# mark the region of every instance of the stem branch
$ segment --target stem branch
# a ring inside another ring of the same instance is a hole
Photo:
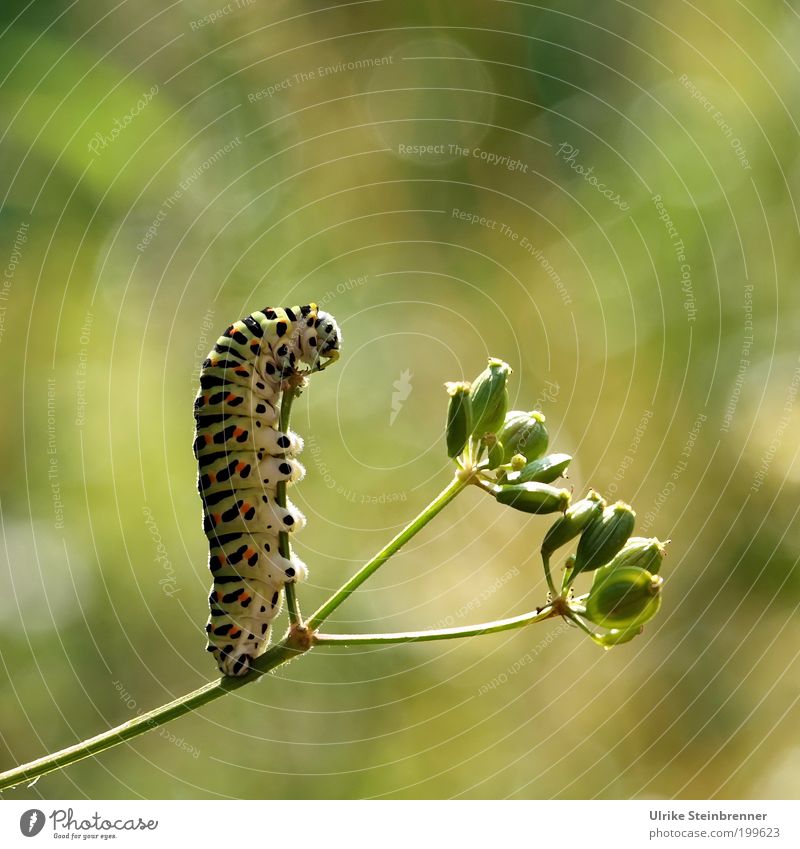
[[[486,623],[456,628],[379,634],[315,634],[312,641],[316,645],[394,644],[444,640],[483,635],[517,629],[558,615],[552,605],[546,605],[541,608],[518,616]]]
[[[547,584],[551,594],[551,598],[555,599],[559,594],[556,589],[552,576],[550,567],[549,556],[543,552],[541,555]]]

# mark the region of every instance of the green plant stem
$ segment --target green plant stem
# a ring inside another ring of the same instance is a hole
[[[470,479],[463,475],[457,475],[453,480],[426,508],[369,561],[334,593],[308,620],[308,628],[314,632],[324,620],[335,610],[362,584],[381,566],[426,525],[470,483]]]
[[[317,633],[312,638],[314,645],[333,645],[388,644],[411,643],[463,638],[494,633],[516,629],[551,618],[558,614],[550,604],[536,610],[514,617],[476,625],[457,628],[378,634],[327,634]]]
[[[541,555],[547,584],[551,594],[551,598],[555,599],[559,594],[555,587],[550,568],[549,555],[542,552]]]
[[[299,393],[296,389],[290,388],[284,390],[280,406],[279,429],[284,433],[288,431],[292,403]],[[290,582],[285,585],[285,593],[289,620],[292,626],[302,623],[301,616],[294,583]],[[287,559],[291,559],[291,549],[288,532],[279,531],[279,553]],[[276,502],[281,507],[286,508],[287,502],[287,485],[285,481],[278,481],[276,488]]]
[[[302,624],[302,619],[294,583],[287,583],[285,586],[285,591],[289,620],[291,624]]]
[[[569,610],[566,614],[567,617],[582,630],[597,644],[603,646],[603,642],[599,639],[600,635],[590,629],[582,619],[573,611]]]
[[[291,636],[287,635],[283,640],[270,648],[254,664],[254,672],[242,678],[225,677],[209,683],[183,696],[107,731],[79,743],[0,774],[0,792],[23,782],[29,782],[45,774],[106,750],[186,714],[218,698],[260,678],[265,673],[303,653],[309,647],[293,643]]]

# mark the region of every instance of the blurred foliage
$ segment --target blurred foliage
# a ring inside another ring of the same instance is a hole
[[[319,300],[343,326],[344,356],[297,404],[293,425],[306,439],[307,478],[293,496],[310,520],[296,547],[312,568],[300,602],[309,611],[437,493],[450,474],[444,446],[445,382],[478,373],[492,354],[513,364],[514,407],[544,409],[554,446],[577,455],[570,482],[635,504],[639,532],[671,539],[662,614],[636,642],[605,654],[558,623],[459,643],[341,651],[322,650],[186,719],[13,793],[15,797],[796,797],[800,791],[800,728],[789,720],[797,700],[798,510],[798,252],[797,53],[800,19],[789,4],[660,4],[424,2],[192,2],[7,3],[0,10],[0,190],[0,372],[7,402],[0,424],[3,592],[0,602],[3,672],[0,763],[4,768],[79,740],[198,685],[215,672],[203,648],[208,577],[191,445],[196,369],[218,334],[232,320],[262,306]],[[335,628],[392,630],[486,620],[527,610],[543,601],[545,588],[533,554],[548,520],[501,510],[478,492],[467,492],[337,614]],[[390,426],[393,385],[407,369],[413,390]],[[613,204],[579,169],[588,169],[626,205]]]

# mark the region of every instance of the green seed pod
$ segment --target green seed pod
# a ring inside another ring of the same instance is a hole
[[[601,515],[605,507],[605,503],[601,496],[591,489],[586,498],[572,504],[567,510],[563,516],[556,520],[545,535],[541,548],[542,555],[546,557],[579,535],[590,523]]]
[[[545,456],[526,464],[520,471],[518,476],[514,478],[513,483],[533,482],[550,483],[563,475],[572,458],[570,454],[554,453]]]
[[[534,483],[502,485],[495,494],[496,500],[500,503],[528,513],[542,514],[565,511],[569,505],[570,499],[570,494],[568,490],[555,488],[546,484]]]
[[[612,559],[607,565],[602,567],[595,572],[594,581],[596,583],[612,570],[624,566],[634,566],[645,569],[653,575],[658,574],[663,560],[666,554],[666,543],[662,542],[655,538],[631,537],[624,546]]]
[[[505,452],[504,462],[509,462],[514,455],[521,454],[529,461],[535,460],[541,457],[547,449],[549,438],[545,424],[545,416],[540,412],[511,411],[506,414],[503,426],[498,435],[505,447]]]
[[[610,628],[627,630],[641,626],[655,615],[660,608],[662,579],[638,567],[624,566],[608,572],[602,580],[593,585],[586,603],[586,618],[598,625]]]
[[[448,382],[445,386],[450,397],[447,416],[446,439],[448,457],[454,458],[461,454],[471,433],[471,419],[470,384],[466,382]]]
[[[470,395],[472,414],[472,426],[471,435],[481,439],[486,433],[496,433],[502,426],[508,405],[507,380],[511,370],[509,365],[498,359],[490,358],[487,367],[472,384]]]
[[[617,502],[605,509],[601,517],[590,523],[581,536],[577,548],[574,575],[593,570],[605,565],[622,549],[632,532],[635,521],[635,513],[630,506],[622,502]]]

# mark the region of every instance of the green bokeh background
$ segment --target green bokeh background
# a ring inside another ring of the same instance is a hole
[[[0,14],[0,266],[0,372],[5,400],[0,426],[2,533],[0,768],[73,743],[198,686],[215,674],[203,637],[209,583],[192,454],[192,404],[199,362],[228,322],[264,305],[320,301],[343,326],[344,357],[298,401],[293,426],[306,438],[307,477],[292,497],[310,521],[295,545],[312,570],[300,602],[309,611],[433,497],[450,478],[443,441],[444,381],[474,377],[492,354],[512,363],[514,406],[544,410],[555,449],[576,454],[569,482],[579,494],[589,485],[637,507],[640,532],[670,539],[663,612],[638,641],[604,654],[579,633],[554,623],[469,641],[365,650],[321,650],[172,725],[8,794],[12,798],[231,797],[793,798],[800,794],[798,699],[798,301],[798,11],[790,3],[454,2],[316,2],[5,3]],[[547,521],[505,509],[470,490],[336,613],[330,630],[393,630],[475,622],[523,612],[544,601],[545,586],[534,552]],[[408,371],[411,391],[391,423],[393,385]],[[606,197],[576,168],[589,169],[619,202]]]

